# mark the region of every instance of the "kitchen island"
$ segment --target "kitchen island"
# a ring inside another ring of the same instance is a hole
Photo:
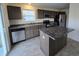
[[[66,28],[62,27],[50,27],[48,28],[44,28],[40,29],[40,48],[46,56],[53,56],[54,55],[59,51],[65,46],[66,46],[67,40],[67,34],[68,32]]]

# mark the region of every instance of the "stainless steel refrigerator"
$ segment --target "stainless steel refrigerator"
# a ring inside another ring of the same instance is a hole
[[[66,26],[66,14],[59,14],[59,26],[67,27]]]

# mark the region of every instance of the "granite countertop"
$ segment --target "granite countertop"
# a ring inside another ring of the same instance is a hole
[[[28,27],[38,25],[42,25],[42,23],[32,23],[28,24],[24,24],[11,26],[10,25],[9,29],[15,29]]]
[[[60,37],[64,35],[67,35],[68,31],[69,32],[67,28],[61,27],[56,26],[56,27],[43,28],[41,29],[40,30],[52,37],[56,38]]]

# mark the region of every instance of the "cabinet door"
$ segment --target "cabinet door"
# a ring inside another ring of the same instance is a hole
[[[38,19],[40,19],[44,18],[44,11],[39,9],[37,10],[38,14]]]
[[[29,39],[30,37],[30,31],[26,31],[26,39]]]
[[[38,36],[38,25],[35,25],[33,28],[33,33],[34,37],[37,36]]]
[[[39,36],[38,29],[32,31],[34,32],[34,34],[33,32],[34,36]]]
[[[49,38],[49,54],[50,56],[54,55],[59,51],[66,45],[67,41],[66,36],[62,35],[64,36],[57,38],[56,37],[54,41],[52,38]]]
[[[54,18],[57,14],[57,12],[53,11],[51,13],[51,18]]]
[[[32,25],[34,26],[26,27],[26,39],[34,37],[39,35],[38,31],[39,33],[39,29],[37,25]]]
[[[30,37],[29,34],[30,36],[29,31],[30,33],[29,29],[30,31],[29,27],[26,27],[25,32],[26,30],[26,39],[30,38]]]
[[[34,37],[33,30],[34,25],[32,26],[30,26],[30,38]]]
[[[45,10],[44,11],[44,18],[50,18],[51,14],[51,11]]]
[[[57,47],[56,44],[57,46],[56,41],[58,40],[53,40],[53,39],[49,37],[49,55],[51,56],[55,55],[57,50]]]
[[[21,10],[21,8],[20,7],[12,6],[7,6],[8,16],[9,20],[11,20],[22,19]]]
[[[33,32],[31,28],[31,26],[27,27],[26,28],[26,39],[32,38],[33,36]]]
[[[59,42],[59,50],[65,46],[67,42],[67,35],[64,34],[63,36],[58,39],[61,40],[57,42]]]

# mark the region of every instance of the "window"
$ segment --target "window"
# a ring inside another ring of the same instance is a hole
[[[35,21],[35,12],[32,10],[23,10],[23,19],[27,21]]]

